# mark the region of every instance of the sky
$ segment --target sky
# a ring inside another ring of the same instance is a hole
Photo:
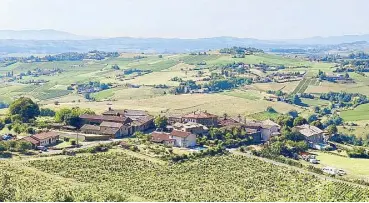
[[[265,39],[293,39],[317,36],[336,36],[348,34],[369,34],[368,17],[369,0],[363,0],[0,0],[0,30],[54,29],[85,36],[106,37],[151,37],[174,38],[196,38],[226,36]]]

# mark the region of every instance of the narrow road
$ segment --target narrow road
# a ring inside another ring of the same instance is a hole
[[[298,171],[302,173],[313,175],[323,180],[327,180],[335,182],[339,182],[349,184],[355,186],[363,187],[368,188],[367,186],[355,183],[350,182],[343,180],[330,177],[325,175],[319,174],[294,166],[293,166],[275,161],[270,159],[265,158],[256,156],[249,153],[244,153],[234,150],[227,150],[231,153],[235,155],[245,156],[249,158],[256,159],[273,164],[279,166],[281,166],[291,168]]]

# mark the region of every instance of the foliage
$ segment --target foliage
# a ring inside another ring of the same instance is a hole
[[[22,119],[22,121],[27,122],[30,120],[28,119],[33,119],[39,115],[40,114],[40,110],[38,105],[31,100],[30,98],[22,97],[13,102],[9,107],[9,114],[13,116],[15,115],[19,115]]]
[[[295,118],[293,122],[293,126],[299,126],[307,123],[306,119],[302,117],[298,116],[300,117]]]
[[[76,127],[80,127],[81,125],[82,124],[80,119],[79,116],[83,114],[88,114],[93,115],[96,113],[89,109],[82,109],[78,107],[75,108],[62,108],[57,111],[55,115],[55,121],[58,122],[63,122],[68,125],[70,125]]]
[[[55,116],[55,111],[49,108],[41,108],[40,111],[40,116],[48,117],[52,117]]]
[[[163,116],[159,116],[161,115],[157,116],[156,116],[154,120],[154,123],[157,128],[161,128],[162,129],[166,128],[168,120],[167,117]]]

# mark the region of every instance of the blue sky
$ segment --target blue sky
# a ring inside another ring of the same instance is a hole
[[[65,31],[87,36],[112,37],[124,36],[139,37],[165,37],[192,38],[222,36],[249,37],[263,39],[281,39],[302,38],[316,36],[332,36],[348,34],[369,34],[369,28],[368,24],[369,18],[369,1],[365,0],[0,0],[0,29],[22,30],[27,29],[53,29]]]

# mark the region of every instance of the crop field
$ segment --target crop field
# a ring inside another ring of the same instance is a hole
[[[91,200],[120,201],[225,201],[369,201],[369,189],[365,187],[352,186],[344,183],[335,183],[325,180],[287,168],[273,165],[259,160],[234,155],[215,157],[210,157],[180,164],[164,165],[128,155],[121,152],[113,152],[93,155],[84,155],[67,158],[56,158],[17,162],[0,162],[0,174],[3,181],[7,181],[7,187],[3,191],[7,192],[9,201],[87,201]]]
[[[292,94],[303,93],[307,90],[309,86],[318,86],[320,82],[318,81],[320,80],[313,78],[314,79],[310,79],[304,78],[304,79],[300,81],[300,82],[293,92],[292,93]]]
[[[303,110],[299,107],[285,103],[279,102],[271,102],[263,100],[252,100],[238,97],[219,94],[201,94],[165,95],[160,95],[160,92],[151,92],[155,90],[143,89],[141,90],[141,88],[128,90],[121,90],[121,93],[115,93],[112,98],[117,97],[117,100],[98,102],[88,102],[84,101],[78,102],[69,102],[61,103],[57,106],[54,105],[54,100],[50,100],[42,103],[45,107],[56,109],[63,107],[81,107],[93,109],[97,113],[101,113],[109,107],[119,109],[124,108],[145,110],[154,115],[161,114],[171,114],[186,113],[198,110],[206,110],[215,114],[220,115],[226,113],[231,116],[243,115],[247,115],[263,111],[265,111],[268,106],[272,106],[276,110],[281,113],[285,113],[292,109],[299,111]],[[142,92],[146,92],[147,96],[137,94],[142,91]],[[61,101],[63,97],[56,100]]]

